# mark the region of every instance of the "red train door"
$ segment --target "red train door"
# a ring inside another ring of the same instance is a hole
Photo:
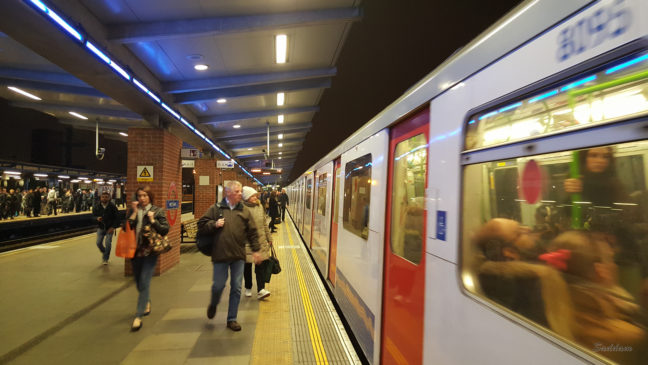
[[[427,186],[427,161],[429,134],[429,109],[425,109],[392,128],[389,155],[388,190],[386,224],[383,301],[381,364],[421,364],[423,359],[424,303],[425,289],[425,246],[426,228],[425,193]]]
[[[339,158],[334,162],[333,181],[331,218],[332,216],[329,256],[329,262],[328,279],[335,288],[336,268],[337,235],[338,233],[338,216],[339,196],[341,176],[341,159]]]

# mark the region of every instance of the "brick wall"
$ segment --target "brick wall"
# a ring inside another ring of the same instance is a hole
[[[217,187],[221,182],[220,172],[216,167],[216,159],[197,159],[195,162],[195,190],[194,213],[195,218],[200,218],[206,212],[208,208],[216,202],[217,198]],[[200,176],[205,176],[209,177],[209,185],[200,185]]]
[[[180,153],[182,145],[182,140],[165,130],[149,128],[129,128],[126,195],[128,199],[133,199],[136,188],[149,185],[154,195],[154,205],[166,209],[166,200],[181,200],[182,191],[181,178],[181,162]],[[181,212],[179,207],[175,212],[169,210],[167,217],[175,218],[175,222],[171,226],[168,237],[173,246],[172,250],[160,256],[155,274],[159,275],[180,262],[180,234]],[[137,166],[145,166],[153,166],[153,182],[137,182]],[[131,266],[127,259],[125,267],[125,275],[132,275]],[[170,190],[171,184],[175,184],[176,197]]]

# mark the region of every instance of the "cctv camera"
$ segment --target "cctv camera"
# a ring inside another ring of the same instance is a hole
[[[96,158],[99,160],[103,160],[103,159],[105,155],[105,148],[98,148],[98,150],[96,152]]]

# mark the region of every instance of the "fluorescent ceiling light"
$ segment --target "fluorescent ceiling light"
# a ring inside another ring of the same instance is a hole
[[[70,177],[66,175],[59,175],[58,178],[61,179],[69,179]]]
[[[239,124],[235,124],[237,125],[233,125],[233,128],[237,129],[241,127]]]
[[[282,114],[283,115],[278,115],[278,122],[279,124],[283,124],[284,122],[284,115]]]
[[[48,177],[48,175],[46,174],[36,173],[32,174],[37,177]]]
[[[123,132],[119,132],[119,134],[123,136],[128,137],[128,134]]]
[[[253,149],[251,148],[246,149],[249,151]]]
[[[194,64],[194,69],[200,71],[204,71],[208,69],[209,67],[208,65],[204,64],[196,64],[195,66]]]
[[[284,135],[282,134],[278,134],[278,139],[283,139]]]
[[[278,147],[283,147],[283,145],[284,144],[280,143],[279,142]]]
[[[282,155],[282,152],[281,151],[277,154]]]
[[[35,100],[42,100],[41,98],[34,95],[16,87],[10,86],[7,88],[15,92],[28,97]]]
[[[268,172],[263,172],[263,175],[269,175],[272,173]]]
[[[226,103],[228,101],[224,98],[219,98],[218,100],[217,98],[217,103],[222,104]]]
[[[280,64],[285,63],[286,63],[287,55],[287,35],[283,34],[279,34],[281,35],[276,35],[275,39],[276,47],[276,63]]]
[[[4,171],[4,174],[15,175],[21,175],[21,172],[15,171]]]
[[[283,106],[285,102],[285,94],[284,92],[280,92],[278,93],[277,94],[277,106]]]
[[[88,118],[78,113],[71,111],[68,113],[80,119],[87,120]]]

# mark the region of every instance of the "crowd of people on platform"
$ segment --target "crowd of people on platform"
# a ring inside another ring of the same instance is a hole
[[[35,188],[23,190],[19,188],[13,189],[0,188],[0,220],[5,219],[14,219],[20,217],[30,218],[45,215],[49,216],[61,213],[77,213],[90,211],[100,200],[101,191],[110,191],[111,200],[117,205],[121,206],[125,205],[122,192],[120,187],[108,190],[102,189],[66,189],[58,187],[39,187]]]

